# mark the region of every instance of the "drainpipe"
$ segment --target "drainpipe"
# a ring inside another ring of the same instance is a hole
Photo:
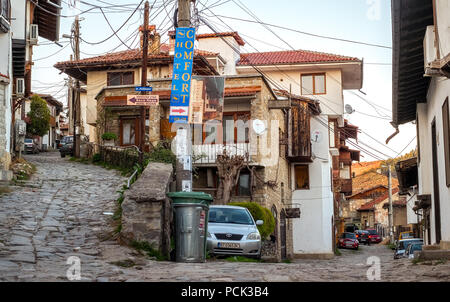
[[[396,130],[395,133],[394,133],[390,136],[387,138],[386,143],[387,144],[396,136],[400,133],[398,126],[396,126],[392,125],[394,126]]]

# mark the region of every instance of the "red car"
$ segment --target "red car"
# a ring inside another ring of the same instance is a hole
[[[340,237],[338,243],[338,247],[341,248],[348,248],[358,250],[359,248],[359,242],[357,239],[355,234],[353,233],[343,233]]]
[[[372,243],[379,243],[383,240],[382,239],[380,235],[378,235],[377,230],[373,229],[369,229],[367,230],[369,233],[369,238]]]

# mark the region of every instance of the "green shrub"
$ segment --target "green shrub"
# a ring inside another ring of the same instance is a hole
[[[258,226],[258,229],[261,235],[262,239],[266,239],[274,232],[275,228],[275,220],[270,210],[267,209],[253,202],[241,203],[237,202],[235,203],[230,203],[229,206],[237,206],[247,208],[253,217],[255,221],[259,220],[263,220],[264,222],[263,226]]]
[[[105,140],[116,140],[118,138],[116,134],[114,133],[105,133],[102,135],[102,139]]]
[[[160,144],[156,147],[155,147],[149,155],[147,160],[146,161],[145,166],[150,162],[154,162],[172,164],[175,169],[176,165],[176,160],[177,162],[176,156],[172,151],[172,150],[166,147],[161,144]]]
[[[102,157],[101,154],[97,153],[98,154],[94,154],[93,157],[93,162],[96,163],[100,162],[102,161]]]

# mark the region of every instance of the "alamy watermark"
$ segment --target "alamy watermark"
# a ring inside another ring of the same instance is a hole
[[[66,264],[70,265],[66,272],[67,279],[70,281],[77,281],[81,280],[81,262],[80,258],[75,256],[72,256],[67,259]]]
[[[366,274],[369,281],[380,281],[381,279],[381,260],[380,258],[376,256],[373,256],[368,258],[366,263],[369,267]]]

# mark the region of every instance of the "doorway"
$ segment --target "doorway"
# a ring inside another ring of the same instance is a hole
[[[431,126],[432,136],[432,150],[433,170],[434,202],[435,229],[436,243],[439,244],[442,238],[441,235],[441,218],[440,209],[439,174],[438,154],[437,141],[436,119],[434,119]]]
[[[280,214],[280,242],[281,256],[282,260],[288,259],[287,258],[286,233],[287,223],[286,218],[286,214],[284,210],[282,210]]]

